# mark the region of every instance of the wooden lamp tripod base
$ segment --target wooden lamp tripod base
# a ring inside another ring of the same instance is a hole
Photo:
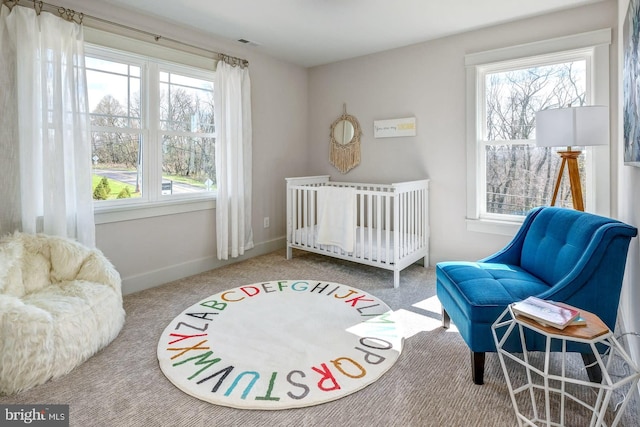
[[[562,160],[553,195],[551,206],[555,205],[556,200],[560,185],[562,180],[565,163],[568,167],[569,176],[570,182],[570,187],[574,209],[581,211],[584,211],[581,183],[577,159],[582,152],[579,150],[571,150],[571,147],[568,147],[567,151],[558,151],[558,154],[561,156]]]

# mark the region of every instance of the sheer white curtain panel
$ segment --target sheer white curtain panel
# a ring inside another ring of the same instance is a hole
[[[250,80],[248,68],[233,66],[221,60],[217,65],[214,82],[214,94],[216,137],[215,153],[217,186],[216,215],[217,257],[221,260],[225,260],[243,255],[245,250],[253,248],[253,238],[251,222],[252,176],[252,138]]]
[[[8,151],[0,157],[3,175],[8,178],[8,186],[0,190],[0,195],[6,196],[12,205],[0,211],[0,233],[5,234],[16,229],[30,233],[39,232],[73,238],[89,246],[95,246],[95,229],[91,188],[91,142],[89,130],[88,102],[84,58],[84,43],[82,26],[49,13],[38,14],[31,8],[14,6],[11,10],[3,5],[0,14],[0,108],[2,112],[2,144]]]

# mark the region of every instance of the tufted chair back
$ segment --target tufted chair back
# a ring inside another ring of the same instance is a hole
[[[546,207],[532,211],[529,215],[532,220],[521,238],[522,242],[519,265],[525,270],[547,283],[552,285],[550,289],[539,296],[540,298],[565,302],[595,313],[613,330],[615,326],[629,240],[637,234],[636,228],[613,219],[569,209]]]

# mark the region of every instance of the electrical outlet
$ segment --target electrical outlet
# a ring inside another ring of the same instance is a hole
[[[264,217],[263,221],[264,227],[265,228],[269,228],[270,224],[270,218],[268,217]]]

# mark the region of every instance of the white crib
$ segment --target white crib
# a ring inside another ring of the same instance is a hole
[[[400,271],[419,260],[424,258],[424,266],[429,267],[428,179],[399,183],[390,185],[340,182],[331,182],[328,176],[319,176],[287,178],[287,259],[291,259],[294,248],[394,271],[394,288],[399,287]],[[336,246],[317,244],[318,220],[318,189],[323,186],[355,187],[356,199],[356,223],[354,251],[348,253]]]

